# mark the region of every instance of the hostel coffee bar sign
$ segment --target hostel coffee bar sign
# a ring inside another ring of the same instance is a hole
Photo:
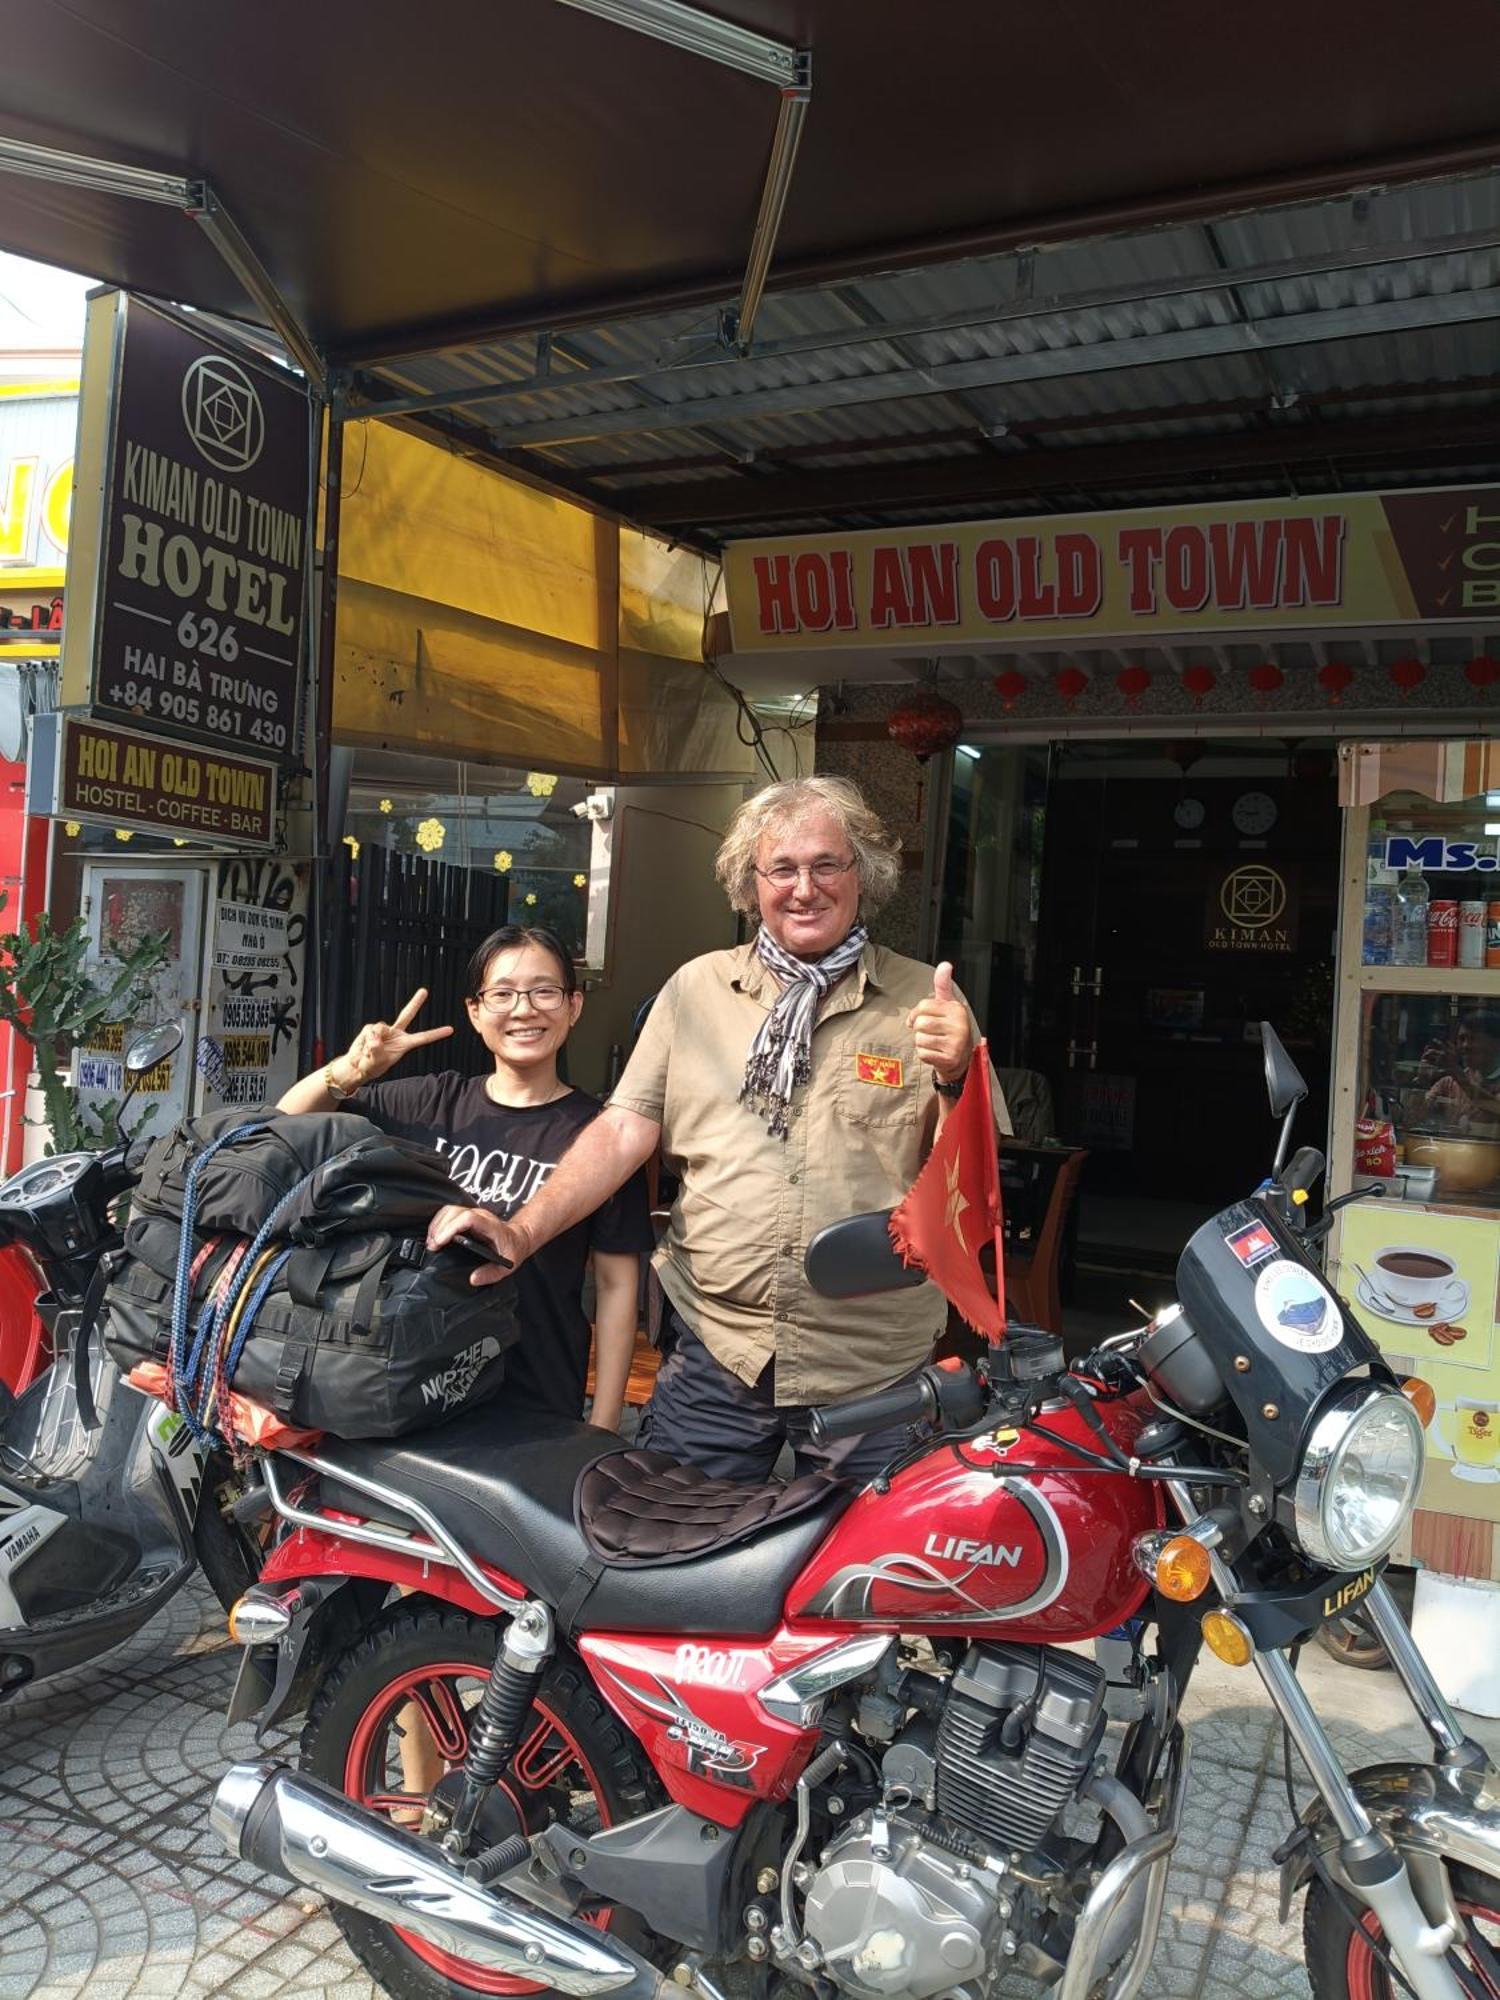
[[[926,647],[1137,640],[1152,636],[1397,625],[1500,617],[1500,487],[1378,494],[1083,516],[1012,519],[937,528],[731,543],[725,558],[734,651]]]
[[[121,293],[107,293],[90,303],[81,398],[79,451],[62,675],[62,705],[149,734],[209,741],[220,751],[286,760],[297,754],[304,645],[310,434],[308,398],[290,377],[219,347],[176,319]]]
[[[36,718],[29,775],[31,811],[115,826],[126,825],[220,846],[271,847],[276,836],[276,769],[269,763],[69,715],[53,713]]]

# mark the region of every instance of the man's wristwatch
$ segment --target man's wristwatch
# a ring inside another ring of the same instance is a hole
[[[967,1064],[964,1071],[955,1080],[944,1082],[933,1072],[933,1086],[938,1095],[955,1100],[961,1097],[966,1084],[968,1069]]]

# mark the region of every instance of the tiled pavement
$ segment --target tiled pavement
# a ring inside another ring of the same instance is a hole
[[[248,1728],[228,1729],[222,1719],[237,1656],[206,1590],[181,1595],[145,1632],[109,1658],[0,1709],[0,2000],[167,2000],[167,1996],[221,1994],[236,2000],[370,2000],[377,1991],[347,1952],[327,1914],[223,1855],[207,1827],[207,1805],[223,1768],[254,1750]],[[1308,1994],[1300,1963],[1300,1908],[1285,1930],[1276,1923],[1276,1884],[1267,1857],[1286,1829],[1277,1737],[1257,1679],[1209,1663],[1188,1698],[1195,1764],[1164,1931],[1147,1991],[1157,2000],[1192,2000],[1230,1994],[1251,2000],[1288,2000]],[[1303,1677],[1350,1765],[1422,1751],[1394,1677],[1363,1674],[1334,1664],[1315,1650],[1304,1656]],[[1481,1725],[1493,1751],[1500,1753],[1500,1727]]]

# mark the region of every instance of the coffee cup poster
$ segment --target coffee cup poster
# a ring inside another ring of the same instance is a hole
[[[1398,1374],[1416,1374],[1432,1385],[1438,1410],[1427,1434],[1428,1468],[1421,1499],[1424,1510],[1500,1521],[1500,1345],[1496,1336],[1497,1282],[1500,1278],[1500,1228],[1494,1219],[1431,1213],[1405,1204],[1372,1201],[1353,1204],[1342,1217],[1337,1290]]]

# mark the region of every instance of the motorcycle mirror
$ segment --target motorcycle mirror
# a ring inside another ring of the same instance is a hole
[[[890,1209],[859,1214],[823,1227],[812,1239],[805,1254],[804,1269],[809,1283],[820,1296],[837,1299],[853,1298],[914,1287],[925,1280],[922,1270],[904,1265],[889,1235]]]
[[[1267,1090],[1273,1117],[1282,1118],[1308,1096],[1308,1086],[1286,1050],[1271,1022],[1262,1021],[1261,1036]]]
[[[144,1032],[132,1039],[125,1051],[123,1061],[126,1072],[132,1077],[140,1076],[174,1053],[183,1040],[183,1031],[180,1023],[170,1022]]]
[[[1283,1122],[1272,1170],[1273,1177],[1280,1175],[1287,1156],[1295,1111],[1308,1094],[1308,1086],[1290,1057],[1271,1023],[1265,1020],[1260,1024],[1266,1083],[1273,1117],[1280,1117]]]

